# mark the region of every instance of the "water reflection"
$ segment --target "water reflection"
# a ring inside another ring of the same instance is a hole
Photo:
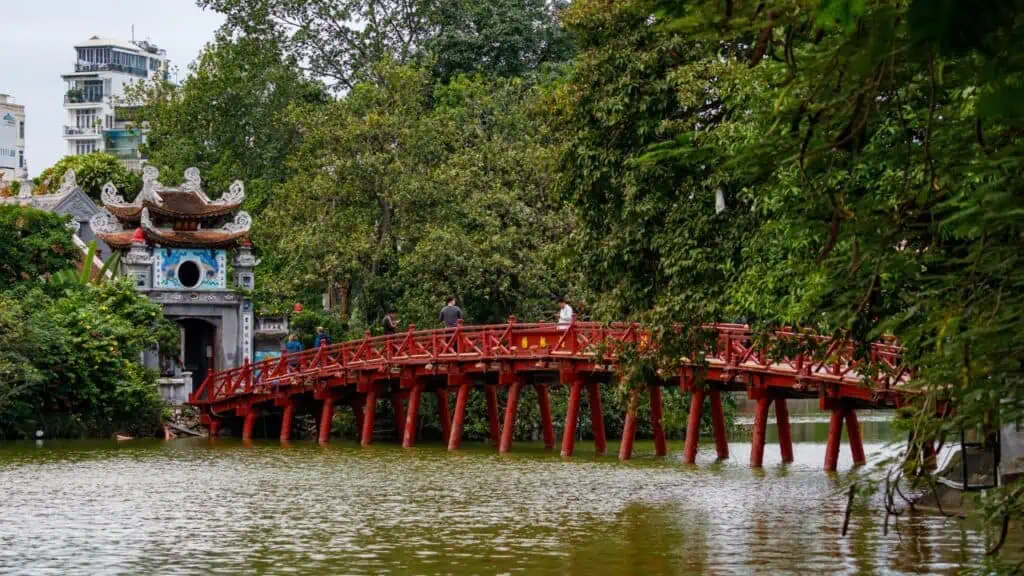
[[[229,439],[123,443],[75,442],[0,446],[0,572],[43,574],[106,573],[206,573],[587,574],[912,573],[952,573],[981,561],[984,539],[958,521],[932,516],[904,516],[899,523],[902,537],[882,535],[880,514],[865,512],[854,514],[847,538],[840,535],[845,498],[834,493],[835,479],[822,474],[823,446],[815,442],[821,422],[794,426],[796,464],[782,466],[777,446],[767,446],[763,471],[748,469],[749,443],[732,442],[730,461],[714,462],[714,445],[703,446],[696,467],[681,466],[681,443],[674,441],[668,459],[653,458],[653,445],[639,443],[636,460],[621,464],[612,457],[595,457],[588,443],[580,443],[578,457],[566,462],[537,445],[515,444],[515,453],[498,457],[488,446],[470,446],[455,455],[433,445],[407,450],[389,444],[362,449],[341,441],[325,447],[298,441],[284,448],[275,442],[257,442],[249,448]],[[883,451],[889,429],[864,426],[868,453]],[[850,470],[849,452],[845,452],[839,469]]]

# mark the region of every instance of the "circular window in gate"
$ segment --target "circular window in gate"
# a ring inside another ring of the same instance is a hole
[[[200,283],[201,277],[200,269],[195,261],[187,260],[178,265],[177,274],[179,281],[184,288],[195,288]]]

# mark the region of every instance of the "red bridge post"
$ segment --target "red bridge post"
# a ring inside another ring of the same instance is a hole
[[[750,466],[756,468],[762,467],[766,436],[766,431],[768,415],[772,399],[771,395],[763,390],[759,390],[757,396],[757,404],[753,429],[751,450],[750,457]]]
[[[827,443],[826,448],[824,468],[825,472],[832,472],[836,471],[839,457],[842,429],[843,415],[844,409],[835,406],[831,411]]]
[[[243,441],[249,441],[252,439],[254,426],[258,412],[250,406],[245,416],[243,426],[242,437]]]
[[[409,400],[404,423],[404,431],[402,444],[404,448],[409,448],[413,446],[415,440],[421,394],[424,386],[422,379],[417,378],[409,394]]]
[[[553,425],[550,406],[549,391],[546,384],[535,384],[535,390],[537,394],[542,427],[542,433],[545,446],[545,449],[550,450],[554,449],[555,441]]]
[[[329,443],[334,410],[334,399],[328,395],[323,402],[319,428],[318,433],[318,443],[325,444]]]
[[[280,437],[280,442],[289,442],[291,438],[291,431],[294,413],[295,405],[293,400],[289,398],[284,408],[281,422]]]
[[[710,405],[714,437],[718,459],[723,460],[729,458],[729,453],[727,433],[721,399],[721,392],[715,388],[710,391]]]
[[[362,431],[360,437],[361,446],[369,446],[372,442],[375,421],[377,397],[377,387],[376,383],[370,383],[366,394],[362,422]]]
[[[459,376],[460,382],[456,398],[455,411],[452,420],[451,428],[448,445],[450,451],[458,450],[461,446],[465,414],[465,411],[472,385],[472,382],[464,376]],[[449,375],[449,380],[453,377]]]
[[[500,428],[498,412],[497,392],[495,386],[489,384],[484,386],[489,424],[489,429],[490,441],[495,448],[499,447],[500,435]]]
[[[581,398],[581,391],[583,382],[577,375],[570,385],[570,389],[565,424],[563,431],[561,452],[561,456],[566,457],[571,456],[574,450],[576,429]]]
[[[788,410],[787,401],[785,397],[775,397],[774,402],[778,435],[780,447],[781,457],[783,463],[791,463],[794,459]]]
[[[853,459],[854,465],[858,466],[866,463],[866,459],[863,444],[860,426],[854,409],[846,408],[844,417],[846,421],[848,442],[849,442]]]
[[[520,390],[523,384],[522,378],[517,375],[510,386],[507,399],[504,419],[499,446],[499,453],[503,454],[508,452],[510,449],[514,432],[516,415],[518,406]]]
[[[626,412],[618,458],[623,461],[630,459],[632,455],[636,426],[636,415],[639,401],[638,392],[632,389]]]
[[[208,434],[209,438],[216,438],[218,434],[220,426],[220,420],[215,418],[211,418],[208,428]]]
[[[600,392],[600,383],[596,381],[588,382],[588,396],[590,405],[592,430],[594,439],[595,451],[596,455],[604,455],[606,452],[606,437],[603,416],[603,410]]]
[[[667,449],[665,433],[662,424],[663,412],[662,391],[659,385],[652,385],[648,387],[651,407],[651,423],[655,446],[655,454],[659,457],[664,457],[667,453]]]
[[[700,437],[700,427],[703,405],[705,394],[705,390],[701,388],[696,388],[692,391],[690,407],[687,423],[687,428],[684,453],[684,462],[688,464],[694,464],[696,459]]]

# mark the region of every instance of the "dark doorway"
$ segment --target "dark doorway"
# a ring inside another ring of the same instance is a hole
[[[216,354],[215,345],[216,327],[207,321],[198,319],[186,319],[177,321],[183,330],[184,369],[192,372],[193,392],[202,384],[208,371],[216,369],[214,358]]]

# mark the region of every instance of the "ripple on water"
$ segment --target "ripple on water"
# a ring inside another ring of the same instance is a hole
[[[498,456],[487,447],[471,446],[454,455],[435,445],[406,450],[388,444],[363,450],[341,441],[324,448],[307,443],[242,445],[229,441],[186,440],[169,443],[70,443],[33,447],[0,447],[0,572],[43,574],[145,573],[176,574],[213,573],[516,573],[595,574],[951,572],[979,560],[984,539],[953,520],[922,516],[903,520],[903,540],[882,534],[879,514],[855,514],[847,539],[839,536],[845,499],[834,494],[834,482],[820,471],[821,444],[796,444],[797,465],[779,466],[776,447],[768,446],[764,471],[752,471],[744,464],[749,444],[732,443],[733,461],[714,462],[713,447],[703,447],[697,468],[682,466],[677,444],[671,457],[658,461],[645,443],[632,463],[619,463],[612,457],[596,458],[581,444],[579,455],[568,462],[528,445],[516,445],[514,455]]]

